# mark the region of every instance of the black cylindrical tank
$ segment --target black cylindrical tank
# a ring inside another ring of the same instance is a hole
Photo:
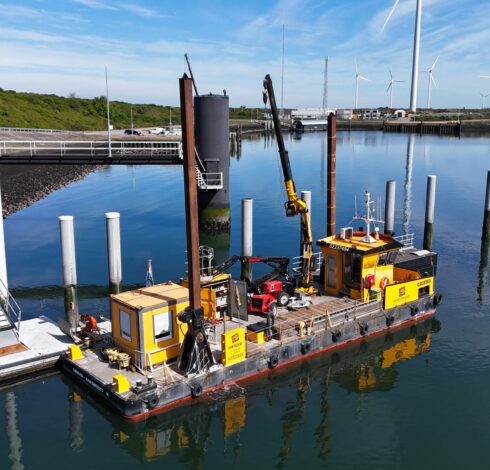
[[[218,232],[228,231],[230,227],[229,178],[230,155],[229,150],[229,98],[225,95],[218,95],[209,94],[194,97],[195,125],[195,139],[198,156],[204,166],[204,172],[202,168],[203,180],[198,177],[198,199],[200,228],[205,231]],[[216,188],[220,172],[221,173],[222,188]]]

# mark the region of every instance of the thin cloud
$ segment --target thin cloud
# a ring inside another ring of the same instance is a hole
[[[116,7],[105,2],[98,0],[71,0],[75,3],[77,3],[92,9],[113,10],[119,10]]]
[[[141,17],[148,18],[156,18],[163,17],[158,12],[154,10],[140,5],[135,3],[123,3],[111,4],[107,2],[100,0],[71,0],[74,2],[89,8],[100,10],[125,11]]]
[[[135,4],[119,4],[120,8],[121,8],[129,12],[141,17],[147,18],[151,18],[162,17],[159,13],[154,10]]]

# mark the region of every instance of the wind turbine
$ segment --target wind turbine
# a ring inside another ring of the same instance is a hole
[[[481,92],[479,93],[482,98],[482,109],[485,109],[485,100],[489,95],[490,97],[490,92],[489,94],[485,94]]]
[[[390,81],[387,90],[387,92],[390,91],[390,108],[393,108],[393,95],[394,83],[404,83],[404,81],[398,80],[394,80],[391,70],[392,69],[389,69],[390,77]]]
[[[371,82],[372,81],[364,77],[359,74],[358,69],[357,60],[355,60],[356,76],[356,83],[355,102],[355,107],[354,109],[358,110],[358,105],[359,85],[359,80],[363,80]]]
[[[411,92],[410,105],[410,110],[415,114],[417,107],[418,74],[419,66],[420,38],[422,7],[422,0],[417,0],[415,26],[413,51],[412,72]],[[396,0],[386,19],[381,30],[383,32],[400,1],[401,0]]]
[[[428,86],[427,105],[427,109],[431,109],[431,88],[432,82],[437,89],[437,86],[435,80],[433,76],[433,71],[437,62],[439,58],[439,56],[438,56],[432,66],[428,71]]]

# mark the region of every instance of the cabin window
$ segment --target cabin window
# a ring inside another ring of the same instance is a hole
[[[360,254],[356,253],[352,253],[351,270],[351,282],[354,284],[360,284],[362,267],[362,257]]]
[[[385,253],[381,253],[378,258],[378,266],[393,265],[396,259],[396,257],[398,252],[396,251],[392,251]]]
[[[357,287],[360,285],[362,266],[362,256],[357,253],[349,253],[345,254],[344,263],[344,282],[350,286]]]
[[[171,311],[160,313],[153,316],[154,334],[154,342],[157,343],[168,338],[172,337],[172,320]]]
[[[120,331],[121,337],[130,341],[131,341],[131,320],[130,315],[126,312],[122,310],[119,311],[120,327]]]
[[[387,264],[394,264],[396,260],[397,254],[398,256],[398,251],[392,251],[387,254]]]
[[[426,296],[430,294],[430,286],[428,285],[423,287],[422,287],[418,289],[418,297],[420,298]]]

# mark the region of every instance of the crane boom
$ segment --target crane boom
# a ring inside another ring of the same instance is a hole
[[[264,89],[263,94],[264,104],[269,100],[274,126],[286,191],[288,200],[285,205],[287,217],[301,215],[303,232],[300,250],[302,260],[301,267],[300,290],[310,294],[316,293],[316,289],[312,285],[313,278],[312,273],[314,260],[313,253],[311,223],[310,216],[306,202],[297,195],[295,185],[292,174],[288,152],[285,147],[273,86],[271,77],[268,73],[264,79],[263,85]]]

